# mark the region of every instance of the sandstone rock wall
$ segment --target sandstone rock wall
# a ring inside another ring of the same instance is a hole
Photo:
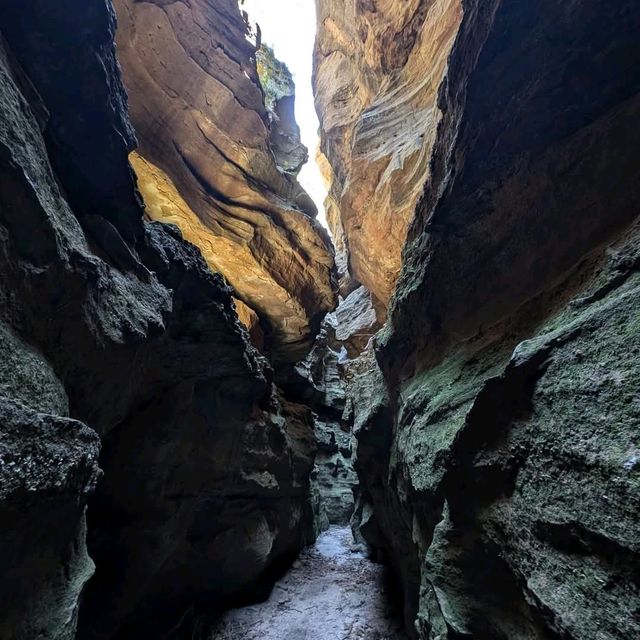
[[[243,302],[257,312],[265,328],[265,348],[273,360],[294,361],[305,357],[324,314],[335,306],[333,254],[327,234],[315,219],[316,207],[293,176],[305,156],[296,143],[292,96],[272,95],[274,87],[267,84],[268,111],[256,66],[256,49],[236,0],[194,0],[188,3],[116,1],[118,55],[129,97],[130,114],[139,142],[133,162],[150,219],[174,223],[181,229],[186,239],[198,246],[212,269],[221,272]],[[284,154],[296,151],[296,159],[285,160]]]
[[[407,2],[348,0],[317,0],[318,22],[314,81],[317,109],[321,124],[321,150],[328,160],[325,173],[330,186],[327,217],[339,248],[344,247],[351,274],[386,305],[391,297],[401,266],[401,255],[408,227],[430,171],[429,164],[440,115],[437,103],[438,88],[446,71],[448,55],[459,25],[462,13],[460,0],[411,0]]]
[[[309,484],[315,450],[310,411],[285,399],[274,386],[271,365],[249,344],[249,336],[238,320],[231,289],[219,274],[211,273],[197,249],[185,241],[174,226],[144,221],[127,158],[135,144],[114,52],[114,16],[110,3],[100,0],[74,0],[62,3],[34,1],[0,4],[0,28],[8,43],[0,46],[0,488],[2,596],[0,635],[8,640],[56,639],[79,638],[159,637],[204,600],[209,608],[257,588],[276,565],[295,554],[313,536]]]
[[[295,367],[285,387],[290,396],[296,397],[313,411],[315,437],[317,448],[312,484],[318,506],[317,530],[331,524],[344,524],[349,522],[354,512],[358,480],[354,464],[354,412],[352,387],[357,376],[359,356],[366,349],[370,354],[374,336],[381,326],[379,315],[383,310],[374,308],[374,299],[361,285],[337,306],[336,311],[326,316],[312,349],[307,358]]]
[[[350,394],[353,402],[360,491],[357,504],[358,532],[395,568],[405,601],[406,627],[413,637],[427,639],[565,638],[622,640],[639,634],[637,577],[632,575],[638,560],[637,354],[640,344],[637,303],[640,184],[637,161],[640,76],[638,39],[629,26],[639,19],[636,3],[581,2],[467,1],[437,102],[441,118],[432,153],[431,176],[408,233],[404,262],[387,325],[377,343],[376,359],[367,354],[360,359]]]
[[[354,489],[358,481],[352,463],[352,443],[350,414],[347,403],[345,376],[345,365],[341,351],[342,346],[335,338],[336,326],[332,313],[324,321],[311,351],[305,360],[298,364],[290,376],[286,388],[290,396],[296,397],[312,410],[314,435],[317,447],[314,470],[312,476],[312,485],[318,505],[316,527],[319,532],[331,524],[347,524],[351,518],[354,504]]]
[[[330,217],[355,278],[342,277],[344,301],[325,321],[314,348],[298,366],[333,299],[332,256],[294,179],[279,170],[268,140],[273,137],[249,42],[235,1],[119,2],[121,47],[141,148],[132,158],[150,217],[180,222],[182,228],[145,220],[128,159],[136,146],[114,48],[115,14],[106,0],[31,1],[0,3],[0,516],[0,637],[14,640],[114,639],[190,635],[196,613],[255,594],[314,534],[321,505],[335,522],[354,512],[356,534],[395,570],[410,635],[420,639],[624,640],[638,636],[638,485],[640,229],[639,131],[640,75],[637,2],[492,0],[322,3],[317,82],[326,131],[323,144],[333,172]],[[360,281],[386,302],[396,280],[402,236],[411,218],[403,265],[385,328],[374,346],[371,340],[385,314]],[[251,344],[250,338],[282,365],[275,370]],[[373,213],[401,212],[393,221]]]

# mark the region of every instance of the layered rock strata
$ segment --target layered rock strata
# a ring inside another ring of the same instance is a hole
[[[296,397],[313,411],[314,434],[317,447],[312,482],[317,501],[316,530],[321,531],[331,524],[348,524],[353,511],[354,501],[354,490],[357,480],[352,462],[351,419],[346,397],[345,374],[345,363],[341,344],[336,341],[335,335],[336,327],[335,319],[331,313],[324,321],[320,332],[308,357],[296,366],[286,388],[290,396]]]
[[[0,636],[12,640],[73,638],[78,619],[78,638],[160,637],[201,601],[218,604],[256,588],[276,565],[295,554],[313,535],[309,485],[315,447],[310,409],[286,400],[274,386],[271,365],[253,348],[237,314],[230,288],[174,226],[144,221],[127,158],[135,145],[114,51],[114,14],[105,0],[75,0],[63,3],[36,1],[0,5],[0,27],[9,44],[0,47],[0,508],[3,524],[0,564],[3,572]],[[97,566],[78,603],[80,593],[94,568],[85,548],[85,506],[88,500],[88,552]]]
[[[364,286],[360,286],[346,297],[338,306],[332,316],[335,329],[335,341],[340,347],[345,349],[350,358],[356,357],[366,349],[369,343],[382,326],[386,318],[386,310],[378,301]]]
[[[408,227],[430,171],[429,164],[440,116],[437,100],[438,89],[447,68],[447,58],[461,19],[461,0],[412,0],[408,2],[347,0],[318,0],[318,37],[316,42],[314,83],[317,109],[321,124],[321,149],[328,162],[324,169],[329,185],[327,217],[339,250],[344,247],[342,257],[356,281],[366,286],[385,306],[391,297],[401,266],[401,254]]]
[[[360,359],[352,390],[360,490],[357,508],[358,531],[394,567],[405,602],[406,625],[413,638],[560,638],[621,640],[640,633],[635,611],[640,600],[634,567],[638,565],[638,351],[640,347],[638,296],[639,232],[634,223],[640,209],[640,182],[637,164],[640,75],[638,40],[628,26],[639,18],[636,3],[579,2],[570,4],[467,1],[437,103],[442,115],[432,154],[431,177],[408,234],[404,263],[390,315],[376,352]]]
[[[299,363],[288,380],[286,388],[289,395],[297,398],[313,410],[314,428],[317,451],[312,482],[317,502],[317,531],[331,524],[347,524],[354,512],[354,496],[358,482],[354,467],[354,442],[353,438],[354,416],[352,396],[349,389],[354,377],[353,367],[359,361],[358,357],[367,347],[371,347],[372,339],[381,326],[373,298],[364,287],[360,287],[338,305],[336,311],[326,316],[313,348],[305,360]]]
[[[118,17],[118,54],[129,96],[130,115],[139,141],[137,154],[132,160],[150,219],[175,223],[187,239],[199,247],[211,268],[223,274],[239,298],[259,315],[265,330],[265,347],[272,360],[293,362],[305,357],[324,315],[335,306],[333,254],[327,234],[315,219],[316,207],[293,176],[307,153],[300,147],[293,112],[293,89],[286,71],[273,60],[261,56],[264,90],[258,76],[255,45],[235,0],[195,0],[189,3],[115,1]]]

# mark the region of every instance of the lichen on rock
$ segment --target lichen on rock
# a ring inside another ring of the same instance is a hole
[[[360,477],[354,528],[396,572],[404,599],[406,629],[415,638],[627,638],[640,632],[632,611],[639,594],[628,568],[637,563],[637,491],[635,434],[637,383],[634,360],[640,337],[637,321],[638,180],[635,157],[640,76],[628,53],[638,49],[623,26],[632,4],[613,8],[605,2],[565,5],[468,2],[447,62],[447,76],[439,91],[438,106],[442,114],[430,159],[430,177],[411,224],[387,324],[376,339],[375,361],[363,362],[350,392],[355,411],[356,469]]]
[[[295,87],[292,76],[285,64],[276,59],[272,49],[263,43],[256,53],[257,72],[265,97],[265,105],[269,114],[270,143],[271,149],[274,154],[277,166],[283,171],[296,176],[309,157],[307,148],[301,143],[300,131],[295,118]]]

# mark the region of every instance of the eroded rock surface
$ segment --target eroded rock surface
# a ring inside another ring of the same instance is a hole
[[[640,203],[637,162],[640,77],[638,41],[625,26],[639,15],[635,3],[579,2],[575,4],[467,1],[438,102],[442,116],[432,155],[432,174],[409,231],[404,264],[391,311],[375,355],[361,358],[352,390],[360,490],[357,507],[357,531],[395,568],[402,581],[407,629],[416,639],[525,638],[621,639],[638,635],[638,584],[631,572],[638,562],[637,355],[640,344],[638,297],[638,230],[633,225]]]
[[[403,383],[395,415],[390,410],[386,388],[365,377],[370,387],[359,397],[374,408],[361,404],[356,419],[365,426],[355,431],[358,442],[356,467],[362,481],[360,534],[388,557],[404,578],[407,624],[421,638],[466,636],[544,638],[565,634],[578,638],[626,638],[639,632],[632,611],[639,594],[630,567],[637,563],[637,446],[633,435],[637,418],[636,352],[639,348],[636,303],[638,236],[634,234],[631,244],[613,248],[613,260],[594,276],[593,284],[520,344],[514,339],[480,338],[462,346],[440,363]],[[535,317],[539,300],[527,310]],[[552,292],[566,301],[567,290]],[[584,280],[581,272],[571,284]]]
[[[293,116],[293,91],[283,71],[273,59],[272,83],[267,82],[268,70],[263,73],[264,92],[256,68],[256,51],[236,0],[195,0],[189,3],[115,1],[118,17],[118,54],[128,92],[130,113],[139,144],[133,163],[150,219],[175,223],[187,239],[199,247],[212,270],[221,272],[243,302],[259,314],[266,330],[266,347],[273,360],[294,361],[305,357],[324,315],[335,306],[334,259],[328,236],[315,219],[316,207],[293,176],[303,160]],[[296,156],[283,157],[295,150]]]
[[[297,175],[308,160],[308,149],[301,143],[300,131],[295,118],[295,87],[292,76],[285,64],[276,59],[273,51],[269,46],[262,44],[256,52],[256,57],[258,76],[264,92],[265,104],[269,115],[270,145],[278,167],[285,172]]]
[[[297,365],[289,381],[289,394],[297,397],[313,410],[314,432],[317,449],[312,482],[318,498],[316,530],[323,530],[330,524],[345,524],[349,522],[354,506],[354,490],[357,480],[352,461],[351,418],[346,396],[345,371],[345,358],[342,344],[335,339],[335,319],[331,313],[324,321],[319,334],[308,357]]]
[[[342,305],[320,323],[333,304],[332,258],[303,193],[272,154],[273,134],[244,24],[234,1],[120,2],[125,63],[141,133],[142,146],[137,156],[114,49],[115,15],[105,0],[33,1],[0,3],[0,127],[0,570],[0,637],[12,640],[121,640],[195,634],[198,615],[268,591],[274,577],[327,522],[344,522],[352,511],[356,536],[393,569],[403,597],[405,630],[419,639],[625,640],[638,636],[639,397],[640,183],[638,170],[640,79],[636,2],[463,0],[464,13],[451,2],[350,2],[322,7],[317,83],[326,114],[325,150],[335,172],[330,209],[341,255],[354,274],[342,273]],[[344,638],[395,637],[372,596],[380,570],[346,554],[345,533],[332,531],[300,563],[306,610],[297,611],[277,592],[259,614],[228,618],[241,633],[312,635],[309,620]],[[381,212],[394,210],[410,226],[403,267],[385,328],[374,342],[397,270],[401,235]],[[150,217],[179,222],[181,227],[145,220],[127,157],[135,164]],[[362,220],[346,213],[355,201],[368,203]],[[227,274],[246,273],[232,288],[210,266]],[[343,83],[336,94],[328,83],[331,70]],[[426,189],[413,218],[411,205],[426,181]],[[251,342],[277,361],[274,369]]]
[[[94,489],[98,476],[97,460],[100,446],[97,434],[85,425],[68,417],[68,400],[62,384],[42,356],[23,342],[5,325],[0,322],[0,476],[0,516],[4,524],[0,536],[0,595],[3,605],[0,615],[0,635],[9,640],[29,640],[36,637],[71,640],[75,637],[79,597],[83,587],[95,570],[86,550],[85,535],[86,530],[85,509],[89,493]]]
[[[220,275],[210,271],[197,248],[185,242],[177,227],[144,221],[127,158],[134,143],[115,57],[113,11],[105,0],[52,3],[35,1],[0,5],[0,28],[9,45],[0,47],[0,454],[1,565],[3,574],[0,636],[12,640],[73,639],[78,620],[78,638],[160,637],[203,599],[220,601],[254,590],[275,566],[296,554],[313,536],[309,483],[315,449],[310,410],[285,399],[274,385],[270,364],[250,345],[248,333],[239,322],[231,290]],[[79,594],[94,568],[85,548],[85,506],[88,500],[88,551],[96,566],[78,604]]]
[[[429,164],[440,116],[437,100],[438,90],[447,67],[447,58],[461,19],[462,11],[460,0],[412,0],[408,2],[347,0],[319,0],[318,7],[318,37],[316,45],[314,82],[317,108],[321,123],[321,148],[328,161],[324,166],[330,189],[326,216],[339,249],[343,248],[342,260],[348,263],[352,275],[386,305],[394,289],[401,266],[401,254],[408,227],[429,174]]]
[[[335,342],[345,348],[349,356],[354,357],[364,351],[369,342],[382,326],[385,318],[385,309],[364,286],[360,286],[345,298],[338,306],[333,314],[335,326]]]

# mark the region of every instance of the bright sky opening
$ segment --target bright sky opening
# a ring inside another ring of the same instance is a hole
[[[299,181],[313,199],[319,211],[318,220],[326,226],[323,204],[327,193],[315,156],[319,140],[318,136],[319,122],[315,111],[312,87],[313,50],[316,32],[316,16],[314,0],[245,0],[240,3],[241,9],[247,11],[252,22],[257,22],[261,29],[262,41],[273,49],[277,58],[286,64],[292,74],[296,87],[296,118],[301,131],[302,142],[309,150],[309,162],[304,165],[298,177]]]

